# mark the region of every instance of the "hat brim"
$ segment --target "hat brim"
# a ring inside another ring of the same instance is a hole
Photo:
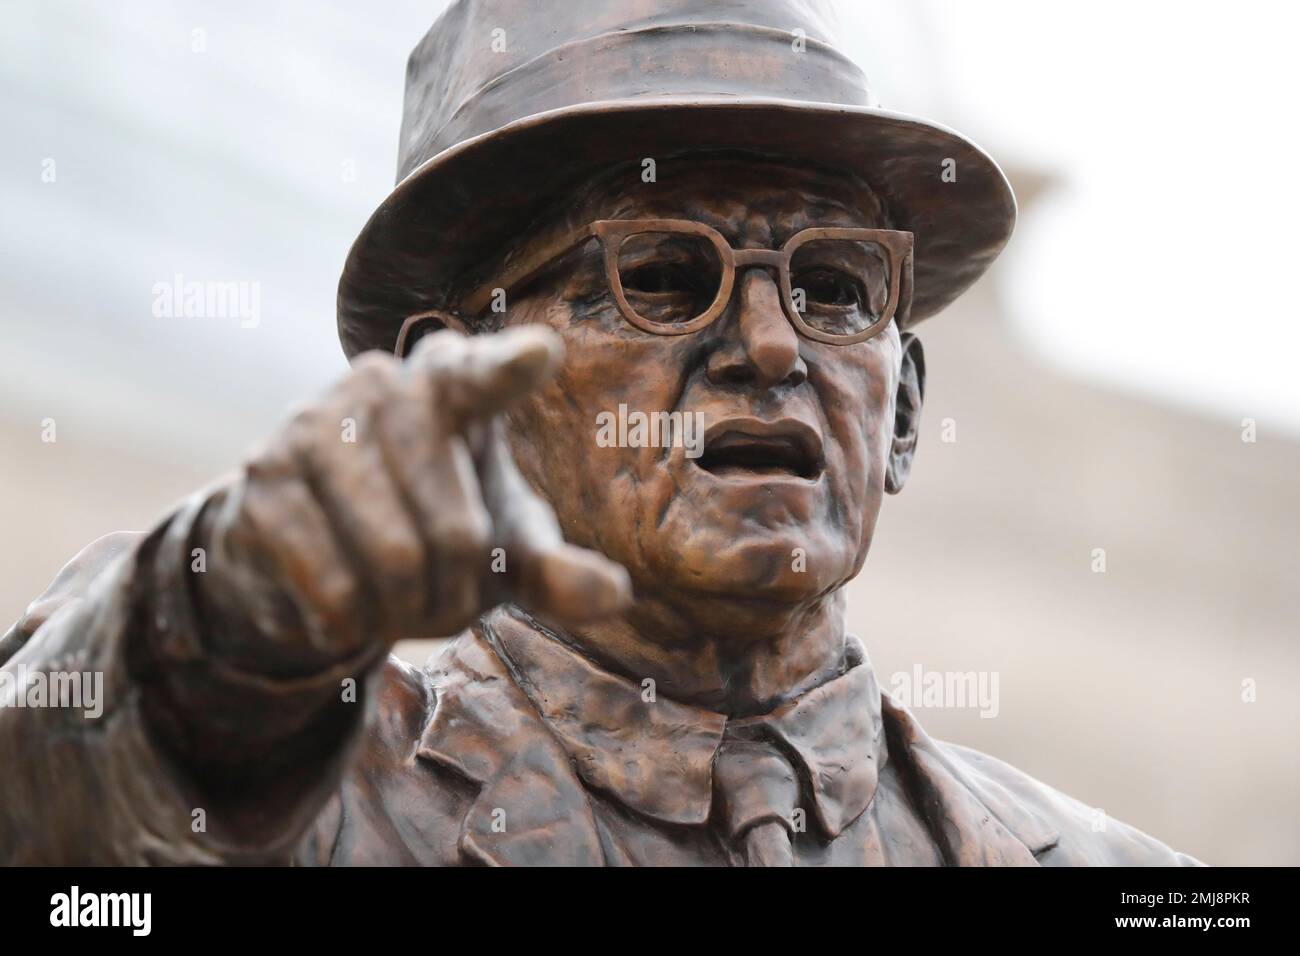
[[[1000,167],[972,141],[939,124],[879,109],[778,99],[650,97],[585,104],[530,116],[451,147],[425,161],[397,185],[366,223],[348,254],[339,285],[337,330],[348,357],[370,349],[391,350],[406,316],[444,305],[448,282],[490,257],[566,191],[615,163],[700,150],[735,149],[843,168],[856,174],[883,198],[895,226],[915,233],[914,292],[909,327],[945,308],[982,274],[1008,241],[1016,219],[1015,197]]]

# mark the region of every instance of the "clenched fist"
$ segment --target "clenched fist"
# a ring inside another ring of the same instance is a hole
[[[470,338],[446,330],[425,338],[406,362],[378,353],[366,354],[324,398],[297,414],[249,463],[209,518],[210,570],[199,587],[207,610],[225,622],[226,649],[237,666],[265,673],[300,675],[354,657],[379,659],[397,639],[454,635],[489,607],[508,599],[562,621],[575,622],[610,613],[626,601],[631,590],[625,570],[601,555],[563,543],[552,509],[527,486],[510,456],[499,415],[554,374],[563,351],[552,331],[536,326]]]

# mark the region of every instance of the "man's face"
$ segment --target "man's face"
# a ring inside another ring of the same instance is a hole
[[[567,357],[556,380],[511,416],[510,438],[522,471],[554,507],[567,540],[602,551],[628,568],[638,593],[660,596],[729,595],[793,605],[815,599],[848,581],[862,566],[874,531],[894,434],[901,351],[896,325],[864,343],[846,346],[817,343],[799,335],[784,313],[775,276],[761,267],[740,271],[727,310],[710,327],[682,336],[651,335],[626,322],[609,291],[595,241],[530,288],[518,291],[509,305],[510,323],[545,322],[564,338]],[[652,217],[698,220],[716,229],[735,248],[778,249],[793,233],[810,226],[884,227],[874,196],[849,178],[733,159],[697,163],[665,182],[637,184],[581,198],[571,222]],[[605,447],[600,425],[621,416],[670,412],[704,416],[703,455],[691,458],[686,447]]]

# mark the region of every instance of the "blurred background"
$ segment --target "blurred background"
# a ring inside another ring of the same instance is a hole
[[[849,595],[849,614],[887,688],[898,671],[997,673],[998,716],[985,720],[976,708],[916,708],[931,734],[983,750],[1212,864],[1300,864],[1300,648],[1300,587],[1294,582],[1300,524],[1300,322],[1294,297],[1297,127],[1294,121],[1296,11],[1260,0],[1223,4],[918,0],[841,2],[842,47],[865,68],[885,107],[924,115],[966,132],[998,158],[1016,185],[1022,221],[1005,255],[969,295],[922,329],[929,369],[924,438],[907,492],[887,502],[873,554]],[[445,4],[389,0],[363,8],[345,2],[8,0],[0,40],[0,521],[0,631],[9,625],[78,549],[109,530],[148,528],[176,499],[232,467],[285,413],[346,370],[334,331],[335,282],[351,239],[392,184],[406,56]],[[157,283],[238,282],[259,294],[258,319],[158,317]],[[429,648],[412,644],[400,652],[421,661]]]

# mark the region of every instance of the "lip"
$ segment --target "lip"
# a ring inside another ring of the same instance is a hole
[[[750,417],[738,417],[716,421],[706,429],[702,455],[692,461],[695,466],[715,477],[723,479],[796,480],[813,483],[819,480],[824,470],[823,445],[820,434],[805,422],[791,418],[766,421]]]

